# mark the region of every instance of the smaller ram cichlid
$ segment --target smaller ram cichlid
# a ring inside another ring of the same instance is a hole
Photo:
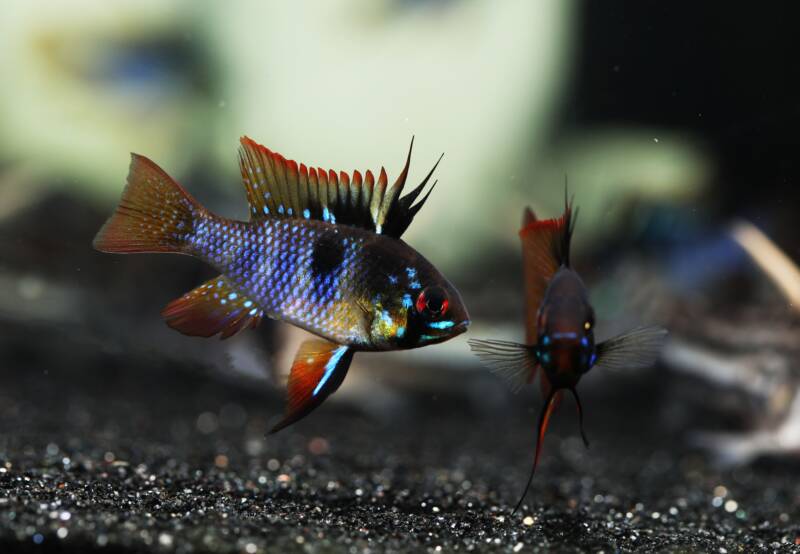
[[[586,288],[578,274],[570,266],[570,244],[575,220],[570,202],[565,201],[565,213],[558,219],[538,220],[529,207],[525,210],[520,235],[523,253],[526,329],[526,344],[493,340],[470,340],[469,344],[478,357],[495,372],[507,379],[515,391],[532,382],[539,368],[541,388],[545,400],[539,416],[536,448],[533,466],[524,491],[513,513],[519,509],[529,489],[539,461],[543,440],[552,412],[561,399],[561,391],[566,389],[572,393],[577,406],[581,434],[587,448],[589,444],[584,432],[582,406],[575,387],[582,376],[591,369],[631,369],[649,367],[654,363],[667,332],[659,327],[643,327],[597,344],[594,335],[595,317]]]
[[[433,189],[415,204],[439,162],[416,188],[401,198],[409,167],[411,151],[397,180],[389,187],[383,168],[376,179],[372,171],[350,175],[296,164],[245,137],[241,140],[240,167],[250,207],[250,220],[246,222],[223,218],[207,211],[157,165],[145,157],[133,154],[127,184],[117,209],[95,238],[94,248],[109,253],[176,253],[194,256],[214,267],[221,274],[167,305],[162,314],[168,325],[187,335],[226,338],[247,327],[256,327],[264,315],[291,323],[320,337],[301,344],[289,375],[287,412],[272,433],[306,416],[341,385],[355,352],[409,349],[445,341],[465,331],[470,320],[457,289],[429,262],[400,238]]]

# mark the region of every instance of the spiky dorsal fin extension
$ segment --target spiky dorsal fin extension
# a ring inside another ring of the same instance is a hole
[[[419,186],[404,196],[400,197],[408,175],[413,140],[403,169],[393,184],[389,187],[386,171],[382,168],[377,179],[371,171],[366,171],[364,176],[358,171],[354,171],[352,177],[348,173],[309,167],[283,157],[247,137],[241,137],[240,167],[253,219],[269,217],[319,219],[327,222],[357,226],[398,238],[402,235],[426,200],[436,183],[432,185],[428,192],[418,203],[414,203],[427,184],[439,161],[434,166]]]
[[[543,220],[538,219],[530,208],[526,208],[523,214],[522,226],[519,232],[522,245],[525,298],[526,336],[528,344],[535,344],[538,338],[537,331],[538,312],[550,279],[561,266],[569,267],[570,263],[569,252],[574,223],[571,200],[565,199],[565,211],[561,217]]]

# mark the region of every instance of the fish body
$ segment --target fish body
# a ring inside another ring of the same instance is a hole
[[[253,302],[251,310],[258,310],[268,317],[288,322],[332,342],[362,350],[389,350],[418,347],[449,338],[448,334],[432,335],[414,321],[414,302],[422,290],[422,283],[439,283],[448,297],[460,302],[459,294],[426,259],[401,240],[394,239],[362,229],[307,219],[240,222],[211,217],[198,222],[193,234],[187,239],[189,253],[208,263],[221,273],[236,292],[228,294],[235,300],[240,293]],[[455,323],[464,324],[465,317]],[[215,286],[208,289],[214,295]]]
[[[525,490],[513,512],[519,509],[527,493],[538,464],[546,430],[555,407],[560,403],[562,391],[567,390],[574,397],[578,411],[581,435],[588,448],[588,443],[583,426],[583,410],[576,388],[582,376],[594,368],[613,369],[647,367],[654,364],[667,331],[658,327],[643,327],[600,343],[595,342],[595,315],[586,286],[570,263],[570,244],[575,222],[571,202],[565,202],[565,211],[560,218],[539,220],[529,208],[525,209],[520,236],[522,242],[525,294],[526,344],[493,340],[469,340],[471,348],[491,369],[506,379],[516,391],[533,381],[538,372],[544,401],[537,428],[537,440],[533,466]]]
[[[413,204],[433,172],[414,190],[400,198],[411,155],[395,184],[388,188],[384,170],[376,181],[372,173],[350,175],[310,168],[286,159],[244,137],[239,158],[252,215],[249,221],[236,221],[210,213],[154,163],[143,156],[133,155],[127,185],[117,210],[94,239],[96,249],[114,253],[166,252],[191,255],[213,266],[221,274],[167,305],[162,314],[168,325],[188,335],[226,338],[247,327],[255,327],[264,316],[290,323],[321,337],[301,345],[289,376],[289,401],[286,416],[272,431],[277,431],[305,416],[340,386],[355,352],[409,349],[444,341],[465,331],[470,320],[457,289],[428,261],[400,238],[427,197]]]

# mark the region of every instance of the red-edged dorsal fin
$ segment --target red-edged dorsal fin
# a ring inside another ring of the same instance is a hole
[[[127,183],[116,211],[99,231],[93,241],[94,248],[102,252],[117,253],[165,252],[180,253],[187,251],[187,240],[193,231],[195,219],[207,215],[205,211],[186,191],[155,163],[143,156],[132,154]]]
[[[316,219],[332,223],[356,226],[398,238],[407,228],[427,198],[427,194],[418,202],[412,205],[430,178],[432,171],[418,187],[404,197],[400,196],[407,179],[411,153],[410,147],[404,167],[393,185],[389,188],[387,173],[382,168],[377,181],[371,171],[366,171],[364,180],[359,172],[354,172],[352,178],[348,173],[318,168],[314,169],[285,158],[247,137],[242,137],[240,151],[240,167],[250,206],[251,218],[256,219],[268,217]]]
[[[523,215],[522,227],[519,232],[522,246],[525,299],[526,339],[529,344],[535,344],[538,339],[537,328],[538,312],[549,281],[562,265],[569,266],[569,248],[574,221],[571,202],[566,202],[564,214],[559,218],[539,220],[530,208],[526,208]]]
[[[352,348],[323,340],[313,339],[304,342],[298,350],[289,375],[287,406],[284,418],[270,430],[270,435],[303,418],[317,407],[340,386],[349,368],[354,353]]]
[[[218,276],[168,304],[162,311],[162,315],[168,325],[184,334],[192,336],[209,337],[219,334],[221,339],[227,338],[247,327],[255,328],[265,314],[254,302],[238,292],[225,276]]]

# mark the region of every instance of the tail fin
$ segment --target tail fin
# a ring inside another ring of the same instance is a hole
[[[550,280],[560,267],[570,265],[569,257],[571,238],[575,221],[572,210],[572,201],[565,199],[565,211],[561,217],[543,220],[538,219],[530,208],[526,208],[523,215],[522,227],[519,232],[522,245],[525,295],[526,334],[527,342],[532,343],[537,340],[537,325],[538,311]]]
[[[167,252],[185,252],[186,240],[193,232],[194,220],[204,212],[203,208],[176,182],[152,161],[143,156],[132,154],[127,184],[117,209],[97,234],[93,242],[94,248],[103,252],[118,253]]]

